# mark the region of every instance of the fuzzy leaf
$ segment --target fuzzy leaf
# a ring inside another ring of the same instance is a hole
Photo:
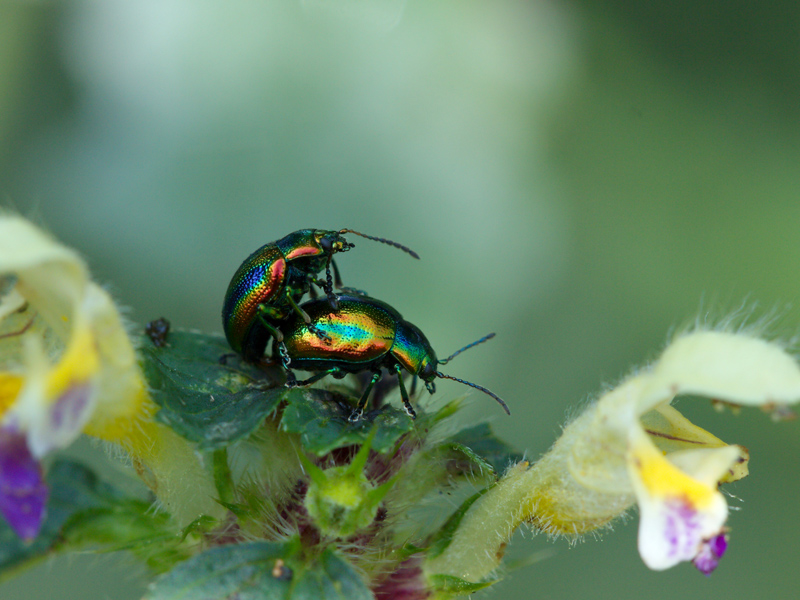
[[[449,442],[463,446],[467,448],[490,464],[498,475],[502,474],[510,464],[514,464],[522,460],[523,456],[494,435],[488,423],[481,423],[475,426],[462,430],[452,437]]]
[[[253,542],[242,544],[224,546],[213,548],[182,563],[152,583],[144,600],[229,600],[233,598],[240,600],[275,600],[287,598],[291,582],[291,570],[277,562],[288,557],[293,551],[285,544],[265,542]]]
[[[332,550],[328,549],[318,558],[316,562],[303,572],[291,594],[291,600],[373,600],[373,596],[365,584],[352,567]]]
[[[353,409],[342,395],[329,391],[317,389],[294,390],[287,398],[288,404],[284,411],[281,426],[286,431],[299,434],[303,448],[320,456],[340,447],[363,444],[377,423],[377,434],[372,444],[372,449],[380,453],[384,453],[392,449],[399,438],[414,428],[413,421],[403,412],[387,405],[367,413],[357,422],[351,423],[348,419]]]
[[[462,520],[469,508],[484,494],[492,487],[490,486],[477,492],[465,500],[457,510],[451,515],[440,529],[432,537],[428,545],[428,554],[430,558],[434,558],[442,554],[450,544],[461,523]]]
[[[476,474],[487,475],[496,478],[496,472],[492,464],[487,461],[468,447],[462,444],[453,442],[445,445],[448,461],[447,465],[449,471],[455,474],[466,475],[472,475]]]
[[[75,532],[81,529],[81,515],[121,502],[123,495],[114,488],[98,479],[94,473],[82,465],[64,460],[59,460],[53,464],[46,475],[46,479],[50,494],[47,504],[47,516],[39,534],[33,542],[28,545],[21,541],[5,521],[0,520],[0,573],[4,576],[10,574],[13,570],[27,566],[51,553],[62,550],[69,544],[62,541],[62,532],[67,526]]]
[[[451,594],[460,596],[470,594],[490,586],[497,582],[497,580],[486,581],[475,583],[469,582],[454,576],[446,575],[434,575],[429,578],[432,585],[437,590],[446,594]]]
[[[161,407],[156,418],[190,441],[196,442],[200,450],[217,450],[247,436],[258,428],[266,416],[276,409],[288,392],[282,385],[283,371],[276,367],[261,370],[233,355],[222,337],[180,331],[168,334],[166,346],[157,347],[145,337],[142,343],[143,367],[154,401]]]

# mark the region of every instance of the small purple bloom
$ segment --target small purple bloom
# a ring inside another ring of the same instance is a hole
[[[0,429],[0,511],[10,525],[21,538],[28,540],[36,538],[44,519],[48,491],[43,479],[41,467],[29,450],[24,434],[9,428]]]
[[[723,532],[707,540],[704,540],[698,553],[693,560],[694,565],[703,573],[708,576],[715,570],[718,565],[720,560],[727,549],[728,541],[727,533]]]

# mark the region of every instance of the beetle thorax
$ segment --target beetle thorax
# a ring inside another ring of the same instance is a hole
[[[423,370],[427,374],[432,370],[434,378],[438,361],[435,353],[423,333],[414,325],[406,321],[401,321],[398,325],[395,341],[392,351],[392,355],[402,367],[412,374],[422,377]]]

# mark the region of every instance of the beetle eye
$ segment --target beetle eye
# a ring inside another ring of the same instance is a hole
[[[427,382],[426,385],[434,380],[436,376],[435,368],[430,362],[426,362],[419,372],[418,375],[422,380]]]
[[[320,246],[325,253],[328,254],[332,252],[334,244],[332,239],[327,236],[323,236],[319,241]]]

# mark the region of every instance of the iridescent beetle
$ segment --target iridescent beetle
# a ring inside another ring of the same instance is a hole
[[[406,411],[412,419],[416,416],[402,378],[403,369],[422,379],[431,394],[435,393],[435,378],[451,379],[480,390],[493,398],[510,414],[505,402],[486,388],[445,374],[437,370],[439,365],[447,363],[463,351],[492,338],[495,334],[490,334],[466,346],[447,358],[439,361],[427,339],[418,327],[404,320],[398,311],[382,301],[365,296],[340,295],[336,312],[324,299],[308,301],[301,306],[310,318],[310,324],[294,315],[282,325],[283,344],[276,344],[275,353],[281,355],[287,374],[287,387],[307,386],[329,375],[342,379],[346,374],[372,370],[373,375],[350,418],[356,422],[362,415],[372,388],[382,375],[381,367],[397,373],[401,397]],[[306,380],[298,381],[291,368],[318,372]],[[324,336],[317,335],[314,330],[324,332]]]
[[[310,323],[310,318],[298,304],[304,295],[316,285],[325,291],[329,308],[336,308],[336,296],[333,292],[334,283],[330,274],[333,267],[336,287],[342,286],[333,255],[355,247],[344,238],[342,234],[350,233],[397,247],[417,258],[417,254],[406,247],[386,239],[365,235],[349,229],[342,229],[337,231],[306,229],[297,231],[259,248],[244,261],[233,276],[227,290],[222,311],[222,320],[226,337],[233,350],[250,362],[258,362],[262,357],[270,335],[280,342],[284,337],[277,326],[293,312],[311,326],[311,332],[325,336]],[[325,268],[326,281],[318,280],[317,276]]]

